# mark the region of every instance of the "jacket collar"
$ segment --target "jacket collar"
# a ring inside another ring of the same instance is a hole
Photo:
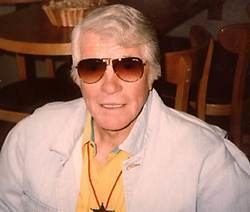
[[[71,154],[78,141],[80,142],[86,118],[86,114],[87,114],[86,110],[86,106],[84,101],[83,98],[79,98],[69,103],[71,105],[66,105],[67,108],[65,112],[67,113],[66,120],[63,121],[63,123],[57,123],[62,126],[56,128],[59,129],[55,134],[55,140],[52,144],[50,148],[50,150],[55,152],[61,156],[61,160],[65,163]]]
[[[70,114],[70,118],[64,121],[64,123],[58,123],[62,126],[57,128],[61,131],[55,133],[57,134],[55,138],[56,141],[51,144],[50,150],[55,152],[60,155],[63,162],[66,162],[71,154],[77,142],[81,142],[81,137],[85,126],[86,120],[87,111],[85,103],[83,98],[72,101],[71,109],[66,112]],[[153,127],[156,123],[152,121],[157,119],[155,117],[156,114],[152,114],[152,107],[158,107],[161,101],[158,95],[154,89],[148,93],[149,94],[148,98],[131,131],[129,135],[123,143],[118,148],[125,151],[131,156],[135,155],[142,149],[149,139]]]
[[[148,98],[145,105],[144,105],[143,109],[137,119],[134,126],[126,140],[119,146],[119,148],[129,153],[130,157],[137,154],[144,149],[145,146],[150,139],[152,135],[152,133],[154,129],[157,125],[156,121],[158,116],[157,114],[159,110],[160,105],[163,104],[160,98],[154,89],[149,93],[149,94]]]

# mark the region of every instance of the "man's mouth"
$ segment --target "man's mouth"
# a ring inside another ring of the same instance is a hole
[[[111,103],[107,103],[109,104],[101,104],[101,108],[102,107],[106,109],[116,109],[120,108],[124,106],[124,104],[117,104],[113,103],[115,104]]]

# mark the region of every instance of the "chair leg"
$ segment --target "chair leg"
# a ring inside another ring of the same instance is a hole
[[[18,75],[20,76],[18,76],[20,80],[24,80],[27,79],[27,74],[26,63],[25,56],[20,54],[16,54],[16,59],[18,71]]]
[[[53,78],[55,75],[55,69],[53,61],[51,58],[47,58],[46,57],[45,62],[47,66],[48,74],[49,77]]]
[[[230,127],[231,136],[230,136],[233,142],[240,148],[242,140],[242,128],[241,117],[240,119],[241,114],[237,114],[239,115],[234,115],[236,116],[231,118]]]
[[[234,80],[234,84],[232,98],[232,111],[230,127],[233,141],[239,148],[241,144],[242,134],[242,116],[244,100],[246,77],[248,65],[248,59],[247,59],[245,54],[240,54],[236,65],[235,75]]]

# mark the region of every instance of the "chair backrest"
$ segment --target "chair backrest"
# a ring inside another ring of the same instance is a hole
[[[196,26],[191,27],[190,36],[190,41],[193,46],[190,48],[185,50],[172,52],[166,52],[164,55],[164,60],[165,70],[164,77],[167,82],[177,85],[176,86],[175,109],[183,111],[187,111],[189,99],[190,84],[199,84],[202,76],[204,66],[208,48],[209,42],[209,36],[206,34],[202,34],[206,31],[201,29],[203,28]]]
[[[231,108],[232,107],[230,129],[231,127],[231,135],[234,142],[239,145],[240,140],[241,136],[241,119],[243,108],[243,104],[244,96],[246,81],[247,68],[249,67],[250,55],[250,23],[244,23],[240,24],[234,24],[224,27],[218,31],[217,38],[222,47],[229,51],[238,55],[237,61],[234,74],[234,79],[233,84]],[[236,128],[234,126],[240,126]]]
[[[191,28],[190,33],[190,38],[191,46],[194,47],[198,47],[204,45],[208,45],[207,48],[207,53],[205,59],[204,65],[202,71],[202,75],[200,81],[199,81],[197,98],[196,105],[197,115],[200,119],[205,120],[206,108],[206,104],[207,90],[209,77],[210,73],[213,54],[214,48],[214,42],[211,34],[204,28],[200,26],[196,25]],[[205,40],[206,44],[203,44]]]

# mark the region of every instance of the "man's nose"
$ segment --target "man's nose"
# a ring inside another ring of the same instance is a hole
[[[103,91],[110,94],[118,92],[122,89],[121,81],[117,76],[114,70],[113,69],[112,64],[108,64],[106,68],[105,73],[104,73],[101,87],[102,91]]]

